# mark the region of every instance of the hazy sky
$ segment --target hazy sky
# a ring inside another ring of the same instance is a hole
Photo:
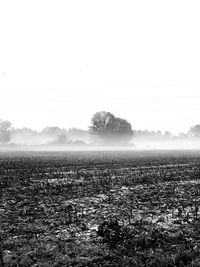
[[[0,0],[0,118],[11,120],[16,128],[25,126],[40,129],[46,126],[58,126],[68,128],[74,126],[86,129],[93,114],[97,111],[103,110],[112,112],[117,116],[125,118],[130,121],[134,129],[169,130],[175,133],[188,130],[191,125],[200,123],[200,1],[168,0],[149,1],[103,0],[98,1],[76,0],[23,0]]]

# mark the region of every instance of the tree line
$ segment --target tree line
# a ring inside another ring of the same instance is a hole
[[[173,136],[168,130],[163,135],[161,131],[135,130],[132,129],[132,125],[125,119],[117,117],[113,114],[105,111],[95,112],[91,119],[91,122],[87,130],[83,130],[75,128],[71,128],[67,130],[56,127],[47,127],[39,132],[28,128],[16,129],[13,127],[11,122],[3,120],[0,120],[0,143],[5,144],[11,142],[19,143],[23,143],[23,139],[31,139],[36,140],[36,143],[40,141],[44,143],[65,144],[79,143],[80,144],[86,142],[86,143],[101,144],[126,144],[133,140],[155,140],[159,141],[173,139],[192,139],[190,138],[196,139],[200,138],[200,124],[195,125],[191,127],[187,133],[181,133],[177,136]]]

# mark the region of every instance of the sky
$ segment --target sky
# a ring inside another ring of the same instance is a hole
[[[70,0],[0,0],[0,118],[4,120],[10,120],[14,127],[30,127],[39,131],[47,126],[57,126],[67,128],[74,127],[87,129],[94,113],[103,110],[111,112],[116,116],[127,119],[132,125],[133,129],[168,130],[175,134],[188,131],[191,126],[200,122],[200,15],[200,1],[170,0],[166,1],[144,0],[136,1],[120,0]]]

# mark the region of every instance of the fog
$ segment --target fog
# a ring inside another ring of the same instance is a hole
[[[47,127],[41,131],[35,131],[29,128],[15,129],[12,130],[10,139],[9,144],[13,144],[21,146],[40,146],[47,145],[51,146],[58,145],[81,145],[86,144],[90,142],[89,137],[89,136],[86,131],[81,130],[77,129],[70,129],[67,131],[66,129],[62,129],[58,127]]]
[[[134,140],[131,144],[125,145],[95,145],[91,144],[77,145],[73,143],[71,144],[49,144],[51,143],[40,145],[36,144],[22,145],[13,143],[1,145],[1,151],[57,151],[127,151],[150,150],[200,150],[200,140],[177,140],[152,142],[153,141],[140,141]]]
[[[56,127],[47,127],[40,131],[38,131],[28,128],[15,129],[10,122],[0,120],[0,149],[19,150],[40,150],[49,151],[88,150],[132,150],[200,150],[200,125],[198,124],[189,128],[187,132],[176,135],[171,134],[169,131],[162,132],[159,130],[155,131],[143,130],[133,130],[131,135],[124,134],[120,133],[116,134],[115,131],[103,134],[90,132],[90,130],[85,130],[74,128],[67,129]]]
[[[159,142],[153,141],[137,141],[137,139],[134,143],[135,145],[135,149],[144,150],[142,149],[149,150],[200,150],[200,140],[191,140],[185,139],[187,140],[180,140],[162,141],[157,141]]]
[[[18,133],[15,135],[13,135],[9,143],[3,146],[15,149],[35,150],[54,151],[70,151],[76,150],[85,151],[90,150],[88,151],[100,150],[98,151],[107,150],[167,150],[200,150],[200,138],[194,137],[171,136],[168,138],[161,137],[157,138],[147,138],[142,137],[134,136],[130,142],[125,144],[121,143],[116,140],[112,140],[110,143],[107,139],[105,142],[101,140],[97,141],[97,138],[95,138],[88,133],[84,133],[84,136],[78,136],[78,140],[76,136],[65,134],[67,135],[48,135],[40,132],[38,133]]]

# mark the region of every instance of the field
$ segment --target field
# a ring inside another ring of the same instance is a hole
[[[67,266],[159,266],[200,266],[200,152],[188,151],[170,151],[166,152],[160,151],[136,152],[132,151],[108,152],[85,152],[24,152],[2,153],[0,155],[0,266],[30,266],[34,267]]]

